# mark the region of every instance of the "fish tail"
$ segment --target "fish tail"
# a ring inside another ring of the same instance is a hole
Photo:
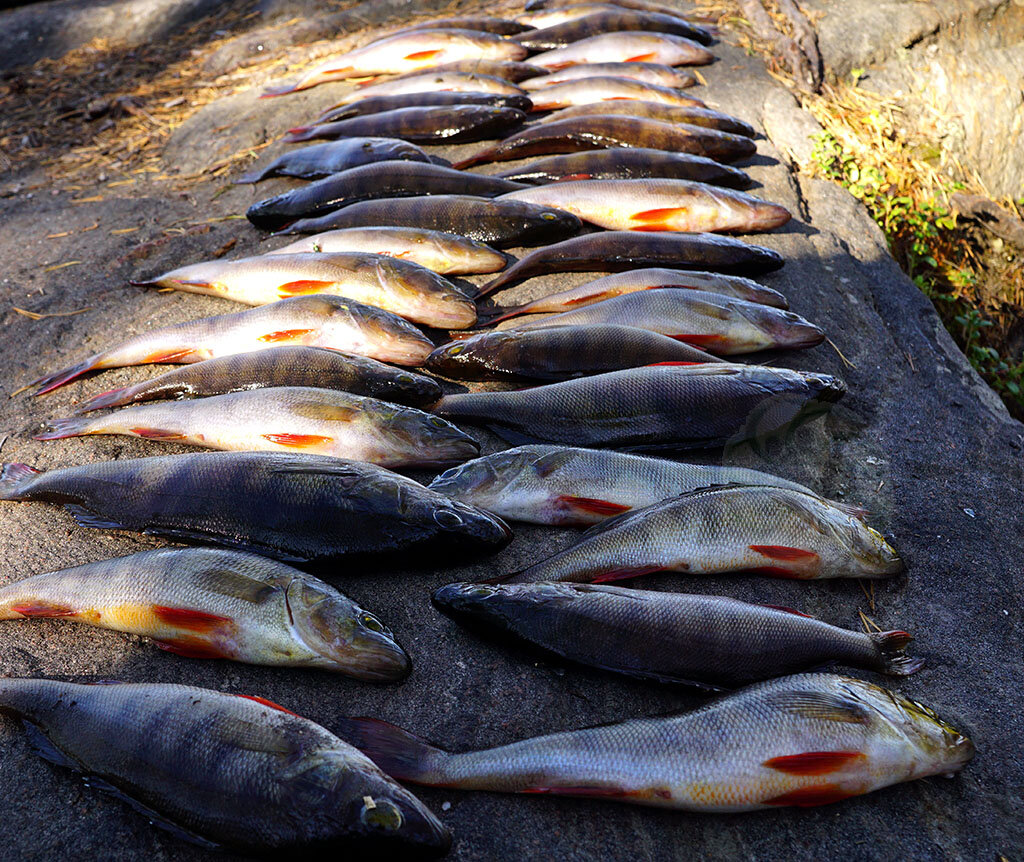
[[[128,285],[135,287],[161,287],[160,283],[156,281],[142,281],[128,280]]]
[[[490,313],[478,311],[478,317],[477,324],[481,326],[486,326],[493,325],[514,317],[522,313],[527,306],[525,305],[517,305],[508,307],[491,309]]]
[[[259,97],[260,99],[271,98],[295,92],[301,89],[298,83],[293,84],[268,87]]]
[[[287,137],[283,138],[286,143],[292,143],[310,140],[314,135],[315,126],[300,126],[288,130]]]
[[[370,718],[342,718],[335,730],[340,737],[362,751],[385,772],[395,778],[423,784],[435,784],[442,783],[441,767],[450,754],[403,729],[382,720]]]
[[[460,170],[467,167],[489,161],[495,152],[495,148],[489,148],[472,155],[467,158],[454,162],[451,166],[453,169]]]
[[[41,434],[34,436],[35,440],[54,440],[85,435],[91,433],[89,427],[94,421],[92,417],[83,417],[79,416],[52,420]]]
[[[102,367],[102,354],[97,354],[74,365],[67,367],[37,380],[28,385],[38,387],[34,394],[38,396],[51,391],[75,379],[89,371]]]
[[[130,402],[134,394],[134,386],[109,390],[95,395],[79,405],[77,409],[78,414],[111,407],[121,406]]]
[[[28,465],[17,462],[11,462],[3,465],[0,475],[0,500],[15,500],[21,498],[27,484],[42,472]]]
[[[912,637],[909,633],[897,630],[893,631],[870,633],[869,636],[879,650],[881,667],[879,669],[888,674],[903,676],[911,675],[920,669],[925,663],[924,659],[916,658],[905,654],[905,649]]]
[[[475,298],[477,300],[510,283],[515,280],[516,275],[508,276],[511,270],[507,270],[495,278],[481,286]]]

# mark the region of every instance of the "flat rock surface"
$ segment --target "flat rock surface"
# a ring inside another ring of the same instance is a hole
[[[422,789],[417,792],[454,832],[453,859],[844,859],[1017,859],[1024,844],[1022,561],[1024,557],[1024,427],[1011,420],[950,340],[929,302],[895,266],[879,231],[858,202],[837,186],[796,175],[785,159],[800,147],[763,138],[746,167],[761,185],[754,193],[789,206],[796,218],[781,231],[752,238],[785,254],[786,267],[764,280],[787,295],[794,310],[824,327],[835,345],[769,359],[777,364],[841,375],[851,390],[832,414],[756,451],[739,449],[729,459],[801,481],[830,497],[865,505],[908,562],[907,575],[872,586],[851,581],[797,582],[742,577],[690,578],[672,575],[646,578],[646,588],[713,593],[799,609],[837,624],[859,629],[859,610],[884,629],[903,628],[917,635],[912,649],[928,663],[914,678],[875,680],[928,704],[975,739],[979,755],[958,777],[908,783],[828,807],[706,817],[595,801]],[[327,572],[333,583],[387,622],[414,659],[414,673],[401,685],[374,686],[331,675],[177,658],[133,637],[59,621],[0,624],[0,666],[5,674],[179,682],[270,698],[331,728],[339,715],[378,715],[454,750],[491,746],[536,734],[694,707],[706,698],[686,689],[657,687],[551,662],[477,638],[434,611],[428,591],[452,580],[493,577],[539,559],[574,540],[571,531],[517,527],[515,542],[499,555],[472,565],[368,573],[342,561]],[[239,215],[253,201],[293,184],[275,179],[254,189],[221,179],[180,189],[172,183],[140,180],[133,185],[51,193],[36,174],[14,178],[0,204],[0,297],[5,338],[0,343],[0,382],[6,395],[34,378],[151,327],[239,308],[225,301],[183,294],[139,291],[124,283],[226,250],[240,256],[269,247]],[[153,827],[129,808],[36,757],[15,722],[0,722],[0,757],[6,769],[0,804],[7,858],[222,859]],[[46,419],[66,415],[87,395],[154,375],[158,368],[107,371],[35,400],[24,394],[2,400],[3,457],[44,468],[177,451],[181,448],[117,436],[42,443],[30,438]],[[79,528],[63,509],[43,504],[0,503],[0,552],[6,562],[2,581],[158,546],[149,538]],[[243,96],[196,113],[166,149],[169,166],[190,174],[205,160],[279,134],[329,101],[338,85],[267,103]],[[757,60],[725,41],[715,47],[719,62],[705,69],[707,102],[772,132],[780,141],[808,123]],[[590,279],[582,274],[539,278],[497,296],[505,304]],[[76,314],[34,320],[13,311],[13,306],[44,314]],[[491,451],[502,443],[480,430],[470,429]],[[283,148],[277,143],[260,153],[261,162]],[[95,194],[103,201],[74,203]]]

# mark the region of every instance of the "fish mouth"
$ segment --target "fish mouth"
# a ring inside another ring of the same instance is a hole
[[[759,203],[754,208],[753,216],[749,223],[749,231],[768,231],[783,226],[791,220],[792,216],[788,209],[777,204],[765,203]]]
[[[839,401],[847,393],[847,387],[844,381],[831,375],[804,373],[802,376],[809,387],[815,391],[814,400],[831,404]]]
[[[350,656],[347,669],[349,675],[368,681],[396,682],[404,679],[411,673],[412,665],[410,657],[397,642],[389,639],[375,642],[353,645],[357,663],[353,664]],[[326,657],[337,660],[333,655]]]

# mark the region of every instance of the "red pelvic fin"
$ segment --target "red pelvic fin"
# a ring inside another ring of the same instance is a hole
[[[334,282],[327,281],[307,280],[297,280],[283,284],[278,287],[278,294],[283,297],[324,292],[325,288],[330,287]]]
[[[233,622],[230,618],[192,609],[153,605],[152,610],[155,617],[163,623],[179,628],[197,632],[209,632],[226,622]]]
[[[433,49],[431,50],[427,50],[416,52],[406,55],[404,59],[409,60],[425,60],[430,59],[444,52],[440,49]]]
[[[630,228],[633,230],[648,231],[668,230],[670,222],[677,217],[686,213],[688,208],[682,207],[667,207],[647,210],[635,213],[630,217],[631,221],[640,223]]]
[[[594,175],[587,173],[577,173],[575,174],[570,174],[559,177],[558,182],[568,181],[587,180],[592,179]]]
[[[807,561],[816,560],[820,557],[817,553],[799,548],[776,545],[750,545],[749,548],[754,551],[772,559],[783,561]]]
[[[258,696],[244,695],[234,695],[236,696],[253,701],[287,714],[301,718],[301,716],[274,702]]]
[[[811,619],[815,618],[811,615],[807,614],[788,607],[768,604],[765,604],[761,606],[768,608],[788,613],[802,617]]]
[[[681,333],[668,336],[676,340],[696,345],[714,345],[723,343],[727,340],[722,334],[686,333]]]
[[[155,639],[154,642],[159,648],[183,657],[213,659],[230,657],[213,645],[197,637],[187,636],[163,639]]]
[[[307,335],[316,331],[315,329],[291,329],[272,332],[259,337],[258,341],[269,343],[275,343],[301,340]]]
[[[128,429],[130,433],[143,438],[157,440],[170,441],[186,439],[186,435],[172,431],[160,429],[141,427],[137,427]]]
[[[650,52],[638,55],[626,59],[625,62],[643,62],[650,61],[656,58],[656,52]]]
[[[564,495],[557,498],[558,502],[568,508],[584,513],[612,516],[630,510],[630,506],[599,499]]]
[[[161,363],[187,363],[195,360],[197,352],[189,348],[159,352],[148,355],[143,362],[156,364]]]
[[[855,751],[836,751],[832,752],[808,752],[792,755],[776,757],[763,762],[764,767],[793,775],[808,776],[820,776],[836,772],[852,762],[865,759],[865,755],[861,752]]]
[[[305,448],[322,445],[331,442],[333,438],[325,436],[287,433],[272,433],[260,435],[265,439],[273,443],[284,446],[294,448]]]
[[[789,569],[784,568],[780,566],[761,566],[752,568],[745,570],[751,573],[763,575],[770,577],[785,579],[805,579],[802,575]]]
[[[604,583],[632,578],[654,573],[666,571],[663,567],[639,567],[637,568],[623,568],[606,571],[599,574],[591,579],[591,583]]]
[[[11,611],[30,618],[50,618],[75,616],[77,611],[66,605],[39,600],[33,600],[10,607]]]
[[[765,800],[765,804],[782,806],[789,805],[801,807],[809,807],[830,804],[858,794],[854,792],[844,790],[833,784],[824,784],[816,787],[807,787],[796,790]]]

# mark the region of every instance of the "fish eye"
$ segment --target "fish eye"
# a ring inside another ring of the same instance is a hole
[[[360,622],[363,626],[371,631],[379,633],[385,633],[387,630],[381,621],[371,614],[367,613],[363,613],[360,617]]]
[[[372,828],[390,832],[398,830],[402,826],[403,818],[401,811],[396,805],[388,800],[376,800],[370,796],[363,796],[363,808],[360,813],[360,819],[363,824]]]
[[[443,528],[453,528],[463,525],[463,518],[456,512],[450,509],[442,509],[435,512],[433,516],[436,523]]]
[[[545,220],[553,220],[557,219],[556,214],[549,212],[545,212],[541,214],[541,218]]]
[[[401,373],[397,375],[397,381],[401,383],[406,384],[414,382],[414,378],[411,374],[405,373]]]
[[[436,416],[431,416],[429,420],[428,420],[431,425],[437,428],[444,428],[448,427],[448,423],[440,417]]]
[[[457,345],[448,349],[448,355],[453,356],[457,356],[465,350],[464,345]]]

